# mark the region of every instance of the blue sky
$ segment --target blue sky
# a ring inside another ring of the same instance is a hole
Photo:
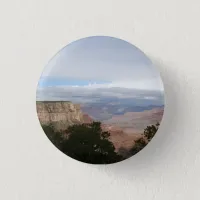
[[[37,97],[45,99],[51,98],[49,94],[53,97],[55,93],[57,94],[56,98],[59,99],[58,91],[58,87],[62,88],[59,92],[60,98],[66,95],[66,90],[76,95],[76,92],[81,93],[77,88],[80,88],[83,95],[88,93],[88,89],[93,89],[93,92],[101,91],[106,88],[106,96],[110,90],[110,94],[114,95],[113,88],[120,88],[121,94],[117,94],[122,97],[122,88],[127,89],[155,91],[163,92],[163,85],[159,73],[145,54],[133,45],[123,40],[111,37],[101,36],[95,36],[93,37],[84,38],[71,43],[59,51],[46,65],[38,83],[38,93]],[[45,89],[48,89],[48,95],[45,96]]]
[[[141,51],[131,44],[122,40],[110,37],[98,36],[100,37],[89,37],[73,42],[62,49],[52,58],[46,66],[40,80],[39,86],[44,85],[43,86],[60,84],[69,85],[80,85],[92,82],[101,83],[113,83],[123,87],[127,85],[128,87],[159,90],[162,89],[162,83],[160,79],[159,74],[154,67],[149,59]]]
[[[90,84],[108,84],[112,82],[107,81],[98,81],[86,80],[82,80],[70,78],[53,78],[47,77],[49,78],[41,78],[39,82],[39,86],[41,87],[58,86],[88,86]]]

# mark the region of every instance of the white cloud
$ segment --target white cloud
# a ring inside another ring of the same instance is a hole
[[[164,103],[164,96],[163,92],[159,91],[144,90],[140,90],[131,88],[109,87],[105,86],[106,87],[97,87],[95,84],[95,87],[91,86],[85,87],[87,86],[79,87],[81,86],[76,87],[66,86],[59,86],[42,88],[38,88],[37,93],[37,100],[58,100],[56,101],[64,100],[81,103],[95,102],[107,99],[111,99],[115,98],[123,100],[129,99],[134,101],[135,100],[145,100],[146,103],[154,103],[158,105],[160,105]]]
[[[77,41],[67,46],[59,52],[56,56],[52,58],[45,68],[42,77],[47,79],[50,77],[70,79],[70,78],[79,80],[87,80],[92,82],[88,87],[98,88],[99,87],[115,87],[134,88],[152,90],[163,90],[163,86],[160,77],[160,75],[152,64],[150,60],[138,49],[132,45],[122,40],[106,37],[95,37],[93,38],[85,39]],[[112,84],[102,84],[104,85],[95,84],[95,81],[105,81],[112,82]]]
[[[114,87],[135,89],[146,90],[158,90],[162,91],[164,90],[163,85],[160,79],[153,79],[155,80],[138,81],[123,81],[108,83],[102,84],[98,84],[94,82],[94,83],[91,82],[90,84],[82,86],[76,85],[71,86],[71,87],[78,88],[78,87],[81,88],[95,89],[102,88],[114,88]]]

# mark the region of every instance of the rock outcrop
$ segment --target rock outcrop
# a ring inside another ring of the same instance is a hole
[[[60,101],[37,101],[36,105],[38,117],[41,124],[42,125],[48,125],[52,124],[55,130],[57,131],[61,131],[65,130],[71,125],[84,123],[89,124],[93,122],[93,120],[90,116],[86,114],[81,111],[80,105],[71,103],[72,102]],[[102,129],[103,131],[107,131],[111,134],[109,140],[112,141],[115,147],[116,151],[120,151],[120,148],[129,149],[133,146],[135,140],[141,137],[141,134],[127,135],[129,134],[124,133],[123,129],[121,128],[116,125],[102,124]]]
[[[75,124],[84,123],[83,113],[82,113],[79,105],[71,103],[72,102],[62,101],[37,101],[36,104],[38,117],[41,124],[42,125],[47,125],[52,124],[57,131],[62,130],[64,130],[68,128],[68,126]]]

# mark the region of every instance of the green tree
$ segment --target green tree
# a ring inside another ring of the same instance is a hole
[[[43,125],[42,127],[45,133],[51,142],[59,149],[61,149],[63,144],[64,139],[63,138],[60,132],[56,132],[54,129],[53,125],[51,124],[49,125]]]
[[[110,133],[105,131],[102,131],[100,122],[94,122],[90,124],[83,124],[70,126],[67,130],[68,135],[68,139],[64,141],[61,151],[62,151],[69,156],[77,160],[82,161],[87,163],[98,164],[107,164],[117,162],[121,160],[122,158],[115,152],[115,148],[113,144],[108,140],[110,135]]]
[[[143,149],[154,136],[156,133],[158,129],[160,124],[158,122],[156,125],[152,125],[148,126],[144,129],[144,134],[143,134],[144,136],[135,141],[134,145],[133,146],[130,151],[130,154],[133,155],[134,155]]]
[[[144,138],[139,138],[139,139],[135,141],[135,143],[131,149],[130,152],[131,155],[134,155],[140,151],[147,145],[147,140],[146,142]]]
[[[160,124],[158,123],[155,125],[147,126],[147,127],[144,131],[144,135],[147,139],[149,141],[153,138],[156,133],[158,129]]]

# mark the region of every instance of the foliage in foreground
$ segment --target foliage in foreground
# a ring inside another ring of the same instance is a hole
[[[157,131],[160,125],[158,122],[156,125],[147,126],[147,127],[144,131],[144,136],[149,140],[147,141],[151,141],[152,137],[153,138]]]
[[[61,150],[62,152],[75,159],[83,162],[95,164],[106,164],[118,162],[122,160],[122,157],[115,152],[115,148],[112,142],[108,140],[111,133],[104,131],[102,131],[100,122],[94,122],[91,124],[82,124],[70,126],[65,132],[66,132],[68,136],[66,140],[62,138],[60,133],[55,132],[52,126],[44,126],[43,129],[47,136],[57,148]]]
[[[93,164],[108,164],[118,162],[126,158],[126,156],[121,156],[115,152],[115,148],[113,144],[109,139],[110,133],[101,129],[101,122],[94,122],[90,124],[82,124],[74,125],[70,126],[67,130],[62,133],[54,131],[53,125],[43,126],[43,129],[47,136],[55,146],[59,149],[64,153],[73,158],[80,161]],[[127,153],[128,157],[137,153],[144,148],[153,137],[159,128],[159,124],[154,125],[148,126],[144,131],[144,136],[136,141],[131,149]],[[67,139],[63,137],[63,134],[67,135]]]
[[[87,124],[76,125],[70,126],[67,131],[69,132],[69,138],[65,141],[61,150],[66,154],[75,159],[81,161],[88,163],[99,164],[105,164],[117,162],[121,160],[121,156],[120,156],[115,152],[115,148],[113,144],[113,143],[108,140],[110,135],[110,133],[108,132],[102,131],[100,122],[93,122],[92,124],[86,125]]]
[[[58,132],[55,131],[53,125],[51,124],[49,125],[43,125],[42,127],[45,133],[49,139],[57,148],[61,150],[64,140],[62,136],[62,133]]]
[[[158,122],[156,125],[146,126],[148,127],[144,129],[144,137],[139,139],[135,141],[135,143],[131,149],[130,152],[131,155],[134,155],[143,149],[151,140],[154,136],[156,133],[158,129],[160,124]]]

